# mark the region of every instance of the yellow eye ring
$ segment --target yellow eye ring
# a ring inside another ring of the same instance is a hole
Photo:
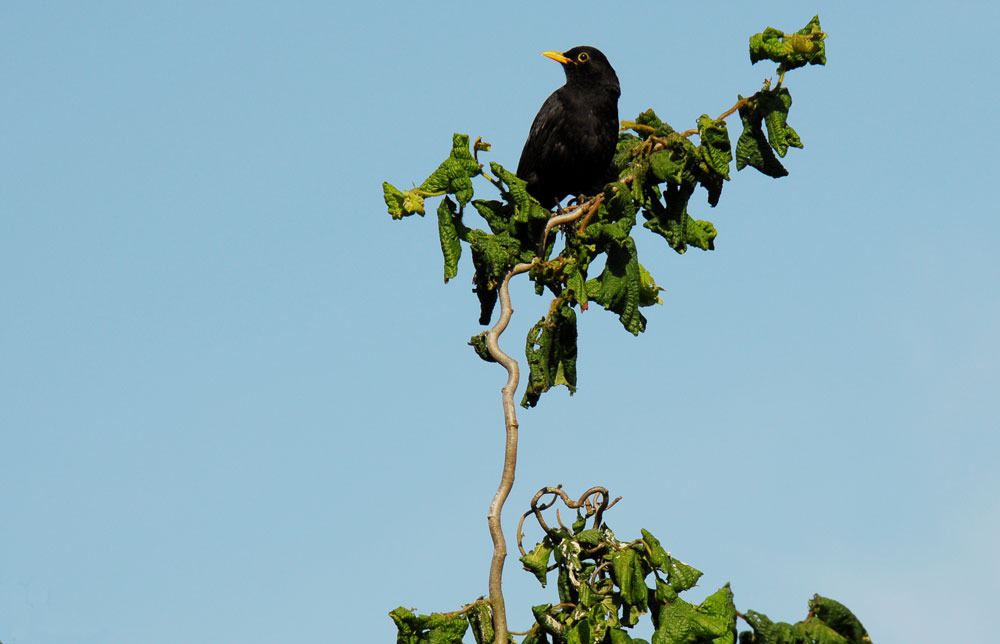
[[[578,55],[577,59],[580,63],[584,63],[588,61],[590,57],[588,53],[586,52],[582,52]]]

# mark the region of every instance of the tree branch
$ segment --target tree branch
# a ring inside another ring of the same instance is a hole
[[[499,348],[498,339],[507,326],[513,312],[509,292],[509,282],[512,277],[529,270],[532,264],[520,263],[513,267],[506,276],[498,292],[501,309],[498,321],[486,334],[487,347],[491,356],[508,371],[507,382],[501,391],[504,412],[506,436],[504,462],[500,484],[490,505],[487,520],[494,547],[489,578],[489,596],[496,644],[508,644],[508,631],[502,587],[503,566],[507,552],[501,524],[501,511],[513,485],[516,467],[518,428],[515,411],[514,394],[518,385],[519,375],[518,363]]]

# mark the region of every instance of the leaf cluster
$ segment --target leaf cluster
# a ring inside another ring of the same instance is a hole
[[[742,613],[736,609],[733,592],[727,583],[697,604],[683,596],[695,587],[703,572],[673,556],[647,529],[633,541],[622,541],[591,507],[568,527],[561,523],[553,527],[540,520],[545,536],[519,560],[545,587],[551,572],[555,572],[558,601],[532,607],[534,623],[525,634],[520,644],[738,644],[867,644],[871,641],[864,627],[848,608],[831,599],[815,595],[809,602],[809,615],[795,624],[771,621],[765,614],[751,610]],[[492,622],[489,604],[479,599],[462,611],[445,615],[417,616],[399,607],[389,615],[397,622],[398,644],[416,644],[427,642],[458,644],[470,626],[477,644],[493,644]],[[631,636],[630,631],[648,614],[654,630],[650,641]],[[738,634],[737,618],[750,627]],[[535,505],[525,516],[538,512]]]
[[[779,63],[778,74],[783,75],[786,71],[810,64],[826,65],[825,41],[826,35],[821,29],[819,17],[815,16],[805,27],[791,34],[786,34],[780,30],[769,27],[763,32],[750,37],[750,56],[752,64],[765,59]]]
[[[713,251],[718,229],[710,222],[691,215],[691,198],[699,187],[706,189],[708,205],[717,206],[734,158],[737,171],[749,166],[775,179],[789,174],[779,160],[792,147],[802,148],[802,140],[786,120],[793,100],[787,88],[766,82],[761,90],[746,98],[740,96],[735,106],[716,120],[705,114],[697,119],[697,128],[679,133],[649,110],[624,123],[603,192],[555,214],[544,208],[528,193],[524,181],[494,161],[487,172],[477,156],[491,147],[478,139],[470,146],[468,135],[454,133],[450,155],[420,185],[405,191],[383,182],[384,200],[393,219],[425,214],[427,197],[443,196],[436,210],[445,281],[455,278],[464,246],[468,248],[475,269],[473,289],[480,301],[480,324],[489,324],[497,301],[497,289],[515,265],[530,264],[529,276],[539,296],[548,291],[553,299],[548,313],[529,330],[525,349],[530,371],[522,406],[535,406],[543,392],[562,384],[573,394],[577,385],[577,312],[587,311],[592,302],[617,315],[624,329],[635,336],[646,330],[647,320],[640,309],[663,302],[658,293],[663,290],[640,262],[633,233],[640,216],[644,227],[662,238],[679,255],[691,247]],[[779,62],[779,72],[806,64],[823,64],[826,58],[818,17],[791,36],[770,28],[750,38],[752,62],[765,58]],[[482,177],[499,191],[498,199],[476,199],[473,180]],[[724,117],[738,111],[743,126],[734,150]],[[492,361],[482,332],[468,342],[482,359]],[[555,250],[556,235],[549,221],[564,215],[562,248]],[[471,209],[485,224],[485,228],[470,227],[466,220]],[[592,275],[591,264],[602,259],[600,274]],[[698,134],[697,146],[689,139]]]

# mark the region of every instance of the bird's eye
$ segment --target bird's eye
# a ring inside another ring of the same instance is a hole
[[[578,55],[577,59],[580,63],[584,63],[588,61],[590,57],[588,53],[586,52],[582,52]]]

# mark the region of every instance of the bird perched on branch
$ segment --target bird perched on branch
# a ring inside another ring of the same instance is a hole
[[[522,151],[516,174],[527,182],[527,189],[545,208],[551,208],[567,195],[578,195],[588,190],[599,189],[615,151],[619,125],[617,104],[621,92],[618,77],[603,53],[594,47],[578,46],[563,53],[543,52],[545,56],[563,64],[567,82],[547,98],[532,123],[529,135]]]

